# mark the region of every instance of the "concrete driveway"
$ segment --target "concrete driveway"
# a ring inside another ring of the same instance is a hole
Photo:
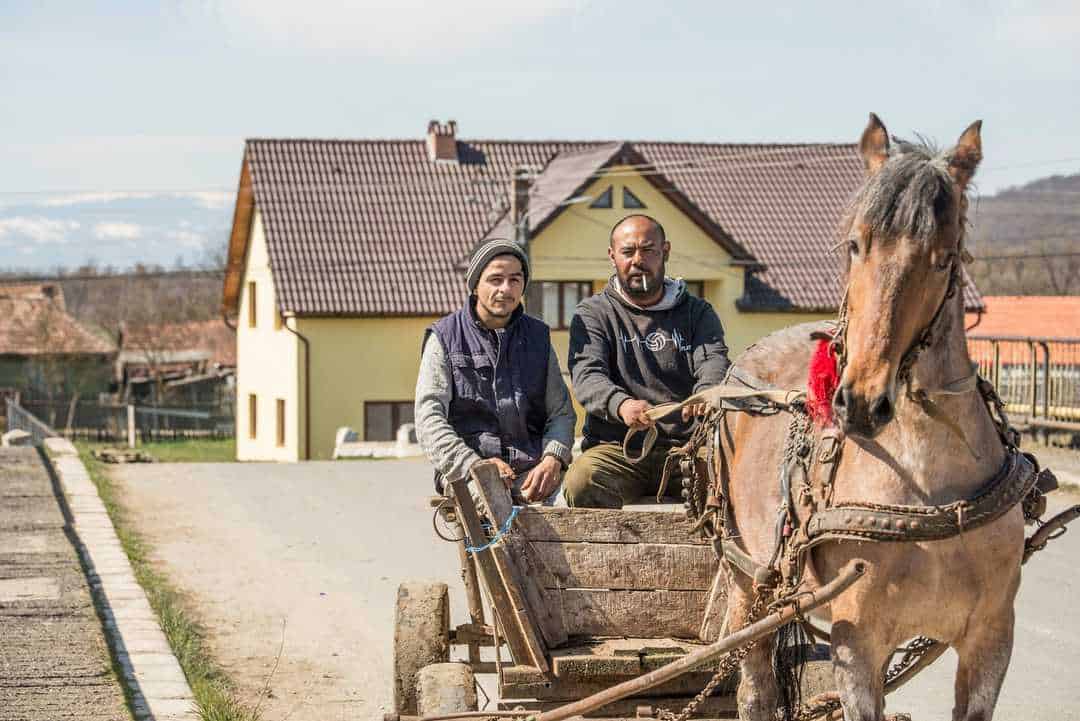
[[[266,721],[378,718],[391,707],[391,650],[396,585],[406,579],[435,579],[450,583],[454,622],[467,621],[455,548],[434,538],[427,499],[432,489],[430,468],[423,461],[357,461],[295,464],[159,464],[118,467],[115,471],[139,526],[156,548],[157,558],[172,579],[189,592],[213,638],[217,655],[249,699],[256,699],[265,686],[271,693],[261,704]],[[1080,719],[1080,610],[1075,560],[1080,554],[1080,536],[1075,532],[1054,543],[1027,566],[1020,596],[1016,650],[996,718],[1014,721]],[[889,703],[890,709],[910,711],[917,721],[951,718],[953,656],[951,652]],[[1080,502],[1078,495],[1056,499],[1057,506]]]

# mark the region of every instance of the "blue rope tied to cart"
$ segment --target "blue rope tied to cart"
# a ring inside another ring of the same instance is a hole
[[[465,550],[470,553],[480,552],[489,548],[503,538],[509,532],[512,525],[521,508],[520,506],[513,506],[510,514],[494,536],[486,543],[480,546],[474,546],[466,545]]]

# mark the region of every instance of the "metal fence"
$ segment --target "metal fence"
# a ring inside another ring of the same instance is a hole
[[[975,335],[968,338],[969,353],[978,364],[980,374],[994,383],[1009,412],[1034,426],[1080,431],[1080,339],[981,336]]]
[[[33,440],[34,445],[41,445],[46,438],[59,436],[51,427],[34,416],[13,399],[9,398],[6,400],[6,430],[21,430],[30,434]]]
[[[79,401],[72,404],[70,399],[38,400],[23,400],[25,410],[57,429],[55,434],[75,439],[109,442],[126,442],[128,433],[128,405]],[[216,403],[181,407],[135,406],[135,432],[141,442],[200,438],[225,439],[233,437],[235,424],[231,407],[224,408]]]

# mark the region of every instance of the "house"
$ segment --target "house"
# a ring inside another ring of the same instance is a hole
[[[245,146],[224,284],[223,312],[237,322],[237,458],[290,460],[331,457],[337,427],[356,427],[365,440],[392,440],[395,428],[410,420],[422,333],[437,318],[459,307],[465,298],[464,265],[471,249],[485,237],[508,236],[527,242],[534,271],[526,308],[552,326],[555,347],[565,370],[569,321],[578,300],[601,289],[611,272],[606,253],[610,228],[627,213],[644,212],[661,221],[673,246],[667,273],[683,279],[719,311],[733,353],[775,329],[798,322],[834,316],[838,299],[835,229],[846,202],[863,177],[863,165],[853,145],[465,140],[458,137],[456,123],[430,122],[426,137],[409,140],[249,140]],[[977,308],[979,298],[972,290],[967,302]]]
[[[118,334],[120,350],[116,361],[115,378],[124,402],[159,405],[204,405],[232,409],[236,360],[236,330],[218,319],[131,326],[122,326]]]
[[[23,399],[50,399],[80,394],[85,397],[107,390],[112,379],[112,365],[116,355],[116,346],[106,336],[85,326],[67,313],[62,290],[58,284],[46,283],[0,284],[0,388],[17,389]]]

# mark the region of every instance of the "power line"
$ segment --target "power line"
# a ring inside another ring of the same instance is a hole
[[[582,177],[588,179],[668,175],[681,176],[771,167],[801,166],[852,162],[853,158],[849,155],[804,158],[792,157],[780,162],[756,162],[758,156],[789,155],[812,146],[795,146],[754,150],[733,150],[728,153],[689,159],[622,165],[610,169],[604,168]],[[510,182],[512,176],[508,174],[493,175],[483,173],[476,175],[398,177],[398,180],[376,183],[329,182],[325,183],[276,183],[273,190],[343,192],[397,188],[437,188]],[[160,196],[164,195],[191,196],[207,193],[235,193],[237,189],[219,186],[209,186],[200,188],[116,189],[0,190],[0,196],[102,196],[115,195],[138,196]],[[1078,157],[983,168],[980,173],[1080,161]],[[1017,188],[1015,192],[1049,194],[1080,194],[1080,191],[1055,191],[1051,190],[1025,191]],[[86,202],[101,202],[109,198],[86,200]],[[749,155],[753,162],[746,162]],[[559,157],[559,153],[549,160]]]

